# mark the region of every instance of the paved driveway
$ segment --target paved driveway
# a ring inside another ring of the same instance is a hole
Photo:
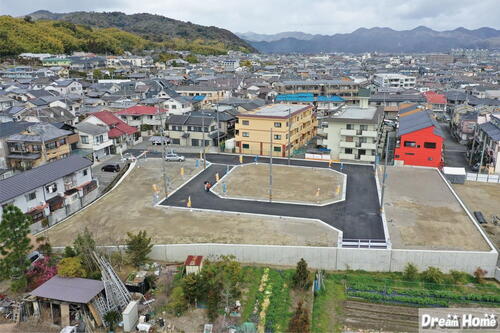
[[[466,152],[467,150],[465,146],[458,143],[452,135],[448,123],[440,123],[442,129],[445,136],[444,147],[444,158],[445,166],[456,167],[464,167],[469,171],[469,166],[466,157]]]
[[[344,232],[344,239],[359,239],[384,240],[384,234],[382,222],[379,211],[378,197],[373,167],[369,166],[344,164],[342,172],[347,173],[347,180],[346,201],[322,207],[313,206],[225,199],[220,198],[210,192],[205,192],[203,189],[205,180],[214,180],[217,172],[222,177],[226,172],[228,166],[239,164],[238,156],[230,155],[208,154],[206,159],[213,164],[160,204],[168,206],[186,207],[187,199],[190,195],[193,208],[207,209],[238,212],[319,219]],[[303,160],[292,160],[292,165],[312,167],[328,167],[327,163]],[[273,163],[280,164],[287,164],[287,159],[273,159]],[[244,157],[244,163],[253,163],[253,157]],[[259,157],[259,163],[268,163],[268,158]],[[340,171],[340,164],[334,164],[333,169]]]

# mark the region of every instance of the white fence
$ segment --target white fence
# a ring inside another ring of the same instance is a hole
[[[500,175],[496,174],[489,174],[471,173],[467,173],[466,176],[466,180],[469,181],[485,182],[492,183],[500,183]]]

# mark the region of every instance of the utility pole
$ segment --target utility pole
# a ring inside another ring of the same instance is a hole
[[[158,103],[158,113],[160,118],[161,126],[162,133],[161,134],[163,150],[162,157],[162,170],[164,183],[165,197],[169,196],[168,195],[168,180],[166,172],[166,159],[165,161],[166,153],[166,149],[167,147],[165,133],[165,123],[162,116],[160,106]]]
[[[203,169],[206,169],[206,164],[205,147],[205,124],[204,113],[203,109],[201,110],[202,116],[202,149],[203,165]]]
[[[389,138],[388,133],[390,132],[387,132],[386,135],[386,148],[384,164],[383,175],[383,179],[381,193],[381,199],[380,206],[381,214],[384,210],[384,200],[385,184],[387,172],[387,165],[389,149]]]
[[[273,153],[273,130],[271,127],[270,132],[270,154],[269,173],[269,202],[272,202],[272,171]]]
[[[480,160],[480,164],[479,168],[478,173],[481,173],[483,165],[483,162],[484,154],[486,146],[486,135],[484,135],[484,138],[482,151]]]
[[[220,134],[219,117],[219,103],[217,102],[216,108],[216,112],[217,130],[217,144],[218,152],[220,152]]]
[[[470,151],[469,161],[469,165],[471,165],[474,152],[474,148],[476,136],[476,130],[478,129],[475,129],[474,134],[472,141],[472,147]]]
[[[291,108],[289,108],[288,111],[288,165],[290,165],[291,161],[290,162],[291,146]]]

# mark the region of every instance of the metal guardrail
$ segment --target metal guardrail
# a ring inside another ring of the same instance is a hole
[[[387,244],[385,240],[383,239],[343,239],[342,242],[342,247],[345,248],[387,248]]]
[[[492,183],[500,183],[500,175],[496,174],[489,174],[471,173],[467,172],[466,175],[466,180],[469,181],[483,182]]]

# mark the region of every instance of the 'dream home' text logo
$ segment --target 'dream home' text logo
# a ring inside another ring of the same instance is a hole
[[[468,313],[469,314],[448,314],[445,316],[426,314],[422,314],[421,319],[421,328],[426,329],[434,329],[438,328],[443,329],[463,329],[467,328],[484,329],[498,328],[498,321],[496,315],[491,313],[484,313],[482,316],[480,315]]]

